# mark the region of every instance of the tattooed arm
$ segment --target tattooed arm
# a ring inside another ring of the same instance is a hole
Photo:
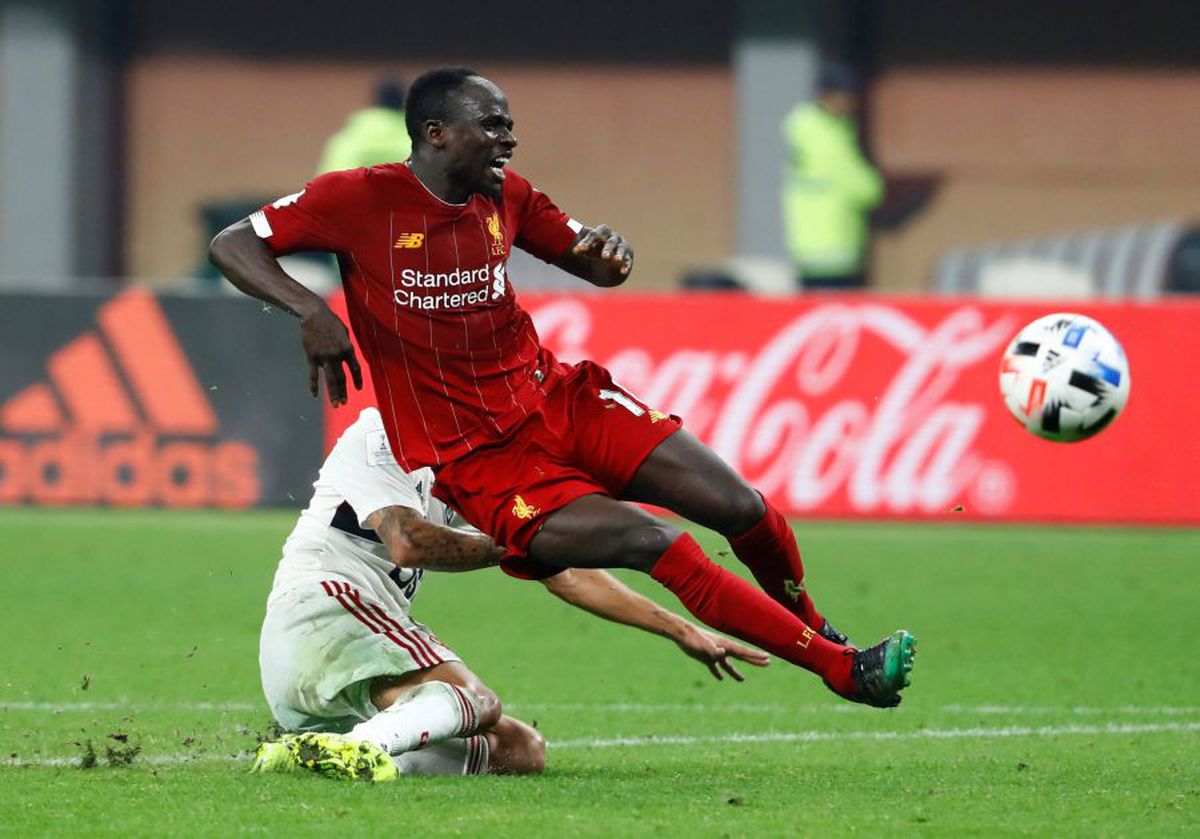
[[[425,519],[415,510],[400,506],[389,506],[372,513],[365,522],[367,526],[375,530],[396,565],[407,568],[421,568],[432,571],[457,572],[476,570],[498,564],[504,553],[490,538],[477,532],[468,532],[436,524]]]

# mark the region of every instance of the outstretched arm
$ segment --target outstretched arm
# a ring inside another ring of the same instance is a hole
[[[735,658],[755,666],[764,667],[770,662],[768,655],[701,628],[635,592],[603,569],[569,569],[542,581],[548,590],[568,603],[609,620],[638,628],[672,639],[685,654],[704,663],[715,678],[722,679],[722,670],[739,682],[744,678],[728,658]]]
[[[560,268],[597,286],[610,287],[622,284],[632,271],[634,255],[632,249],[622,235],[602,223],[595,228],[582,228],[577,235],[574,244],[554,263]]]
[[[400,506],[389,506],[372,513],[366,520],[366,525],[376,531],[394,563],[401,567],[446,572],[460,572],[480,569],[498,564],[504,553],[491,539],[481,533],[455,529],[430,522],[414,509]]]
[[[241,291],[290,313],[300,319],[302,343],[310,368],[310,391],[317,397],[320,371],[324,371],[327,393],[331,403],[336,406],[346,403],[347,393],[343,364],[349,368],[356,388],[362,388],[361,371],[345,325],[329,308],[322,297],[310,291],[283,271],[267,244],[255,233],[248,219],[243,219],[225,229],[214,238],[209,249],[210,260]]]

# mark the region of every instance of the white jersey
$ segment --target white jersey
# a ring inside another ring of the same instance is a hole
[[[436,524],[456,524],[453,512],[430,494],[434,474],[426,467],[410,473],[401,469],[390,449],[379,411],[368,407],[342,434],[319,471],[312,498],[285,543],[270,598],[332,572],[352,577],[365,574],[390,580],[408,602],[415,596],[423,571],[398,567],[390,560],[386,549],[365,521],[378,510],[391,506],[408,507]]]

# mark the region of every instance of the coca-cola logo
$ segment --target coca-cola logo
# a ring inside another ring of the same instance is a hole
[[[950,311],[934,325],[924,325],[899,309],[877,302],[821,304],[806,310],[770,333],[740,336],[740,348],[718,350],[695,346],[647,347],[631,334],[627,344],[600,357],[588,347],[595,339],[593,314],[586,300],[564,298],[534,305],[530,310],[544,343],[566,362],[590,357],[606,366],[621,385],[658,409],[683,416],[688,426],[755,486],[798,512],[817,509],[885,513],[931,513],[966,501],[978,514],[997,515],[1009,509],[1016,495],[1015,474],[1009,465],[985,455],[979,436],[990,406],[959,396],[955,389],[966,370],[982,363],[989,368],[1019,324],[1007,314],[988,320],[978,308],[966,306]]]

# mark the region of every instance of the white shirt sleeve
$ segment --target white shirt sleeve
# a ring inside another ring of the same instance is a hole
[[[363,411],[358,420],[346,429],[335,445],[322,468],[319,480],[333,488],[354,509],[360,526],[366,528],[366,520],[375,512],[388,506],[400,506],[412,509],[424,517],[428,515],[429,495],[432,473],[425,469],[409,474],[400,468],[391,452],[379,413],[373,407]]]

